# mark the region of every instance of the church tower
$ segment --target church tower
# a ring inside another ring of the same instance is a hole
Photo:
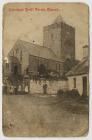
[[[75,28],[69,25],[64,22],[61,16],[58,16],[55,20],[53,24],[49,25],[44,27],[43,42],[43,46],[50,48],[56,55],[59,59],[64,60],[68,58],[73,59],[75,58]]]

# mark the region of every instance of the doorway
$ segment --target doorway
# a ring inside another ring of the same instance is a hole
[[[83,82],[83,96],[87,96],[87,77],[85,76],[82,78]]]

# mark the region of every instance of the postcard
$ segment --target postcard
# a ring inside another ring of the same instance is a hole
[[[8,3],[4,5],[3,10],[3,102],[3,107],[2,116],[3,134],[8,137],[80,137],[88,135],[89,125],[89,60],[89,50],[90,46],[89,41],[89,8],[87,4],[81,3],[39,3],[27,3],[29,2],[21,3],[23,2],[17,3]]]

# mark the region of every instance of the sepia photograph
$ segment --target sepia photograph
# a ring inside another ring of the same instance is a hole
[[[89,53],[90,49],[89,38],[89,8],[87,4],[81,3],[24,3],[8,3],[3,6],[3,49],[2,56],[3,54],[2,63],[3,86],[2,101],[2,128],[4,136],[9,137],[82,137],[88,135],[89,127]]]

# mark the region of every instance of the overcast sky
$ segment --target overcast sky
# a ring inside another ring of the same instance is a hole
[[[64,21],[65,22],[70,25],[74,27],[75,27],[76,33],[75,39],[76,43],[76,57],[77,59],[81,59],[83,56],[83,48],[82,50],[83,45],[88,44],[88,6],[84,4],[59,4],[61,3],[57,4],[30,4],[26,3],[28,4],[8,4],[4,6],[3,27],[4,27],[3,38],[4,56],[6,56],[9,51],[13,46],[17,39],[22,39],[31,42],[35,39],[35,43],[38,44],[43,45],[43,27],[47,25],[52,24],[57,16],[60,15],[61,15]],[[46,11],[39,11],[35,10],[35,8],[39,8],[40,9],[45,8],[45,10]],[[33,11],[25,11],[25,8],[29,8],[31,10],[32,7],[33,9]],[[21,9],[23,10],[21,11],[13,11],[14,8]],[[54,11],[47,11],[46,9],[49,8],[56,10]]]

